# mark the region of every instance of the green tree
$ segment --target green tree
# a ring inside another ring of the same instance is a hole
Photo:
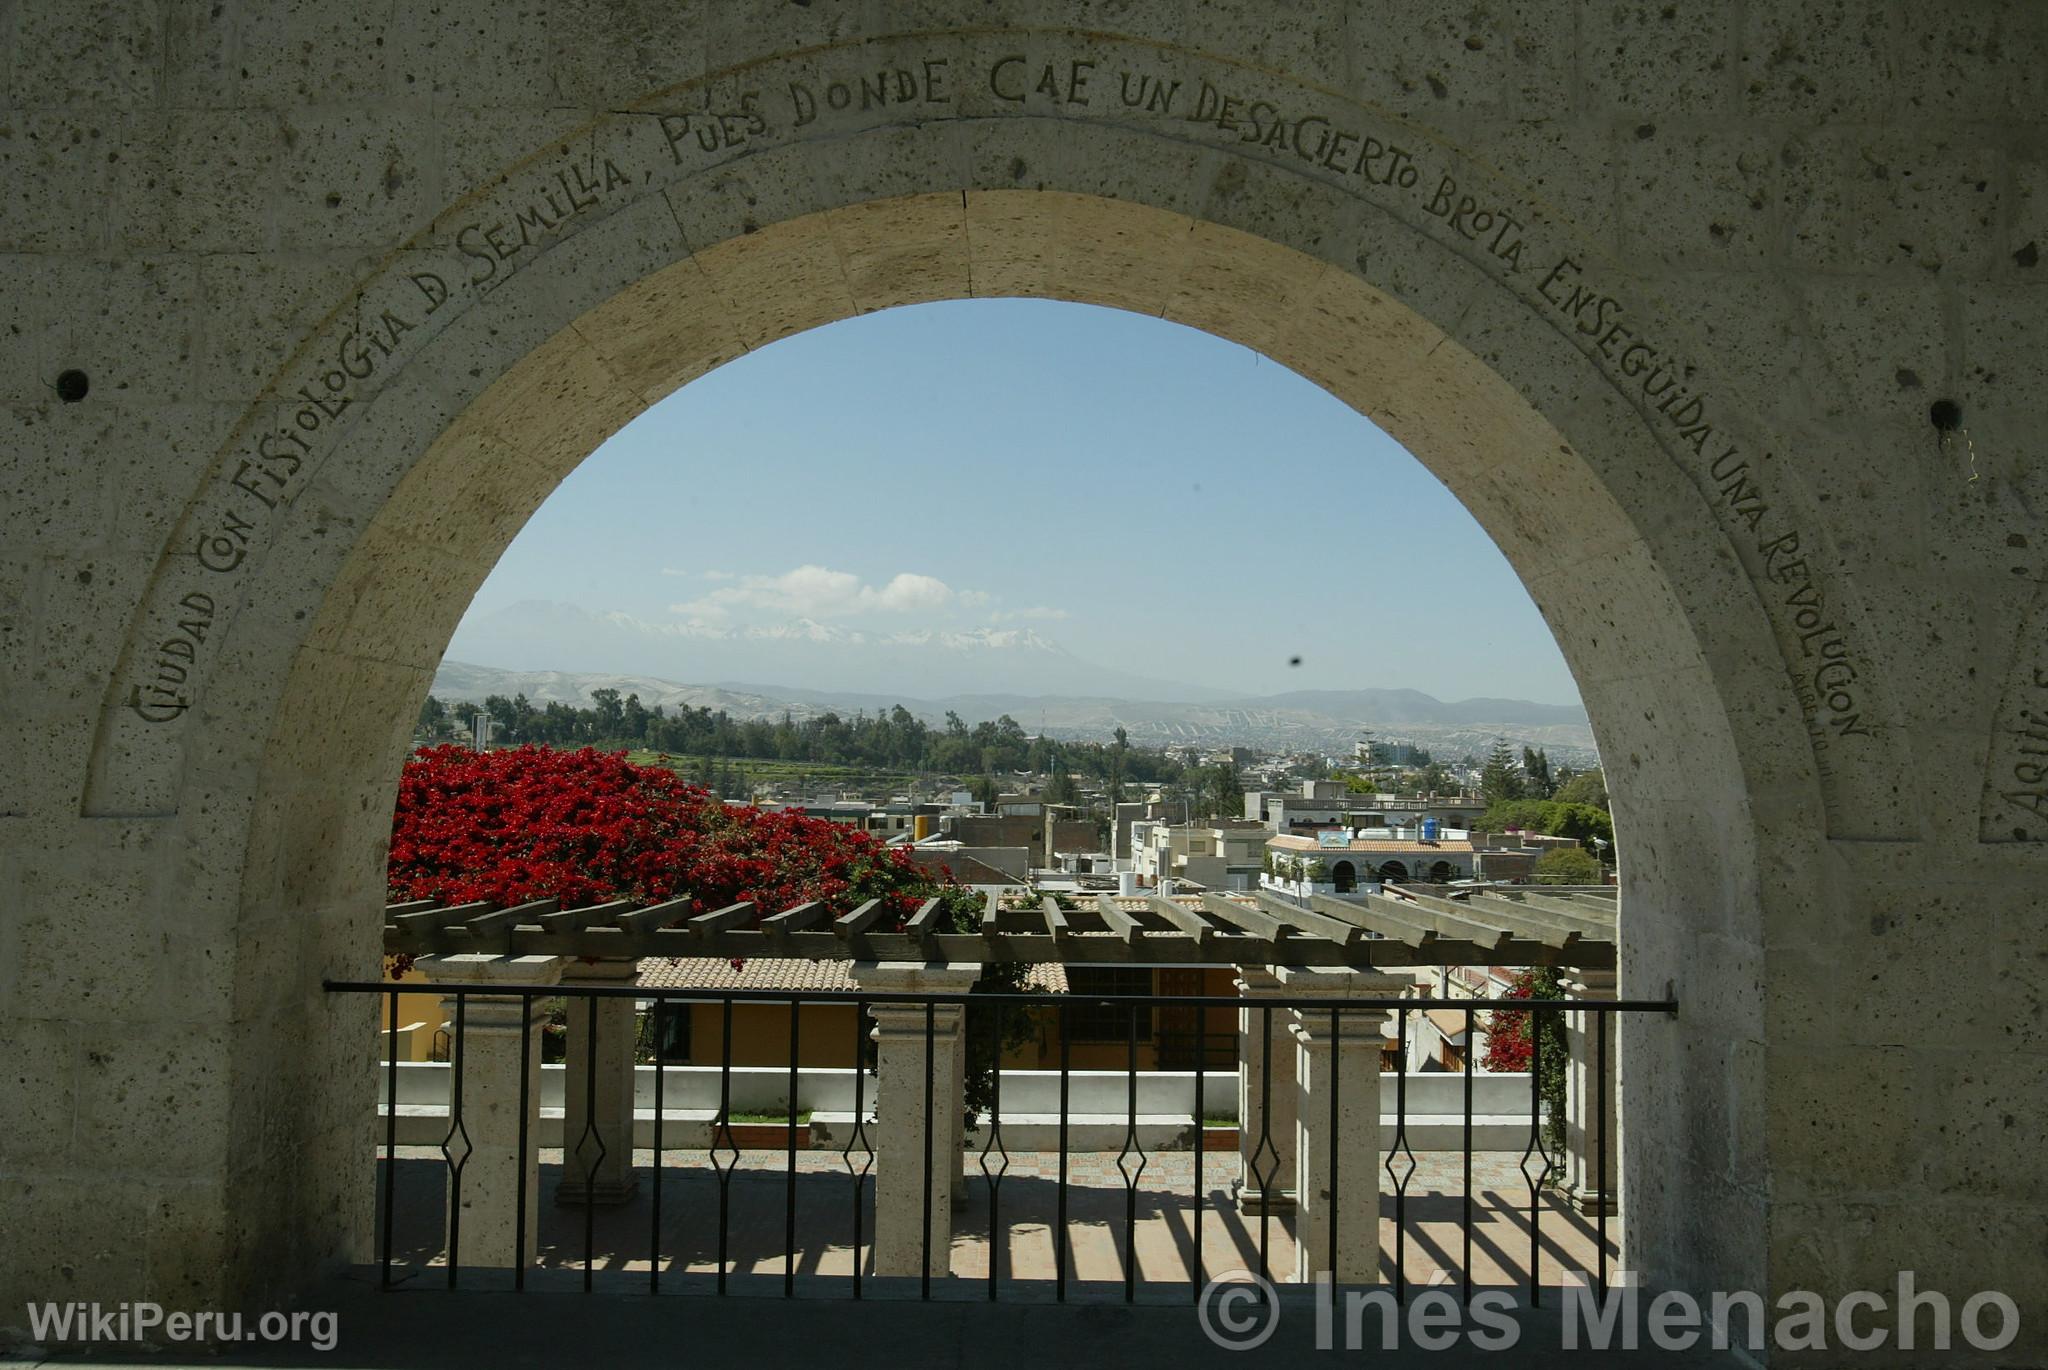
[[[1107,796],[1109,804],[1113,806],[1123,801],[1123,780],[1128,754],[1130,750],[1127,730],[1119,724],[1113,732],[1114,744],[1110,754]]]
[[[1527,797],[1524,780],[1511,747],[1504,738],[1497,738],[1481,773],[1481,791],[1490,806]]]
[[[1553,798],[1563,803],[1591,805],[1605,811],[1611,810],[1604,772],[1597,769],[1575,774],[1557,790]]]
[[[1525,746],[1523,750],[1523,767],[1525,778],[1526,791],[1530,797],[1547,799],[1553,796],[1556,786],[1552,778],[1546,751]]]
[[[484,701],[483,711],[489,714],[492,721],[491,736],[493,742],[504,742],[537,740],[521,729],[515,716],[515,708],[512,701],[500,695],[488,695]]]
[[[1043,792],[1043,797],[1046,803],[1060,805],[1071,805],[1079,801],[1079,791],[1071,775],[1064,771],[1055,771],[1049,776]]]
[[[1499,833],[1514,829],[1529,832],[1548,833],[1555,806],[1545,801],[1533,799],[1515,799],[1492,803],[1475,824],[1480,831]]]
[[[1204,807],[1211,816],[1229,818],[1240,817],[1244,806],[1244,793],[1235,763],[1226,762],[1209,770],[1197,780],[1207,797],[1207,804],[1202,804],[1198,796],[1198,807]]]
[[[429,738],[439,737],[446,731],[449,715],[446,705],[436,697],[430,694],[423,703],[416,728],[416,733]]]
[[[1589,847],[1596,838],[1609,843],[1614,839],[1611,818],[1606,811],[1590,805],[1554,802],[1549,805],[1551,812],[1542,830],[1549,835],[1572,837]]]
[[[624,735],[624,711],[620,691],[601,688],[591,692],[595,717],[594,736],[606,739],[617,739]]]
[[[1404,795],[1431,795],[1451,792],[1455,787],[1449,771],[1441,764],[1431,761],[1417,770],[1404,774],[1397,783],[1395,792]]]
[[[1537,883],[1567,885],[1588,885],[1601,883],[1600,867],[1591,856],[1581,849],[1573,847],[1558,847],[1545,852],[1535,862],[1535,879]]]

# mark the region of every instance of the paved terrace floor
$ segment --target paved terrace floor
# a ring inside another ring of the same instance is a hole
[[[1379,1310],[1364,1309],[1351,1336],[1341,1300],[1331,1318],[1318,1318],[1315,1287],[1279,1283],[1272,1331],[1250,1352],[1213,1341],[1191,1303],[1193,1153],[1168,1151],[1149,1158],[1139,1184],[1136,1244],[1142,1281],[1134,1304],[1125,1304],[1121,1264],[1126,1201],[1114,1154],[1070,1156],[1070,1225],[1076,1269],[1067,1304],[1053,1302],[1050,1234],[1058,1156],[1017,1154],[1001,1192],[1005,1261],[1001,1303],[987,1303],[987,1189],[977,1175],[955,1217],[954,1278],[935,1281],[932,1302],[920,1301],[917,1280],[866,1279],[862,1301],[851,1299],[851,1181],[837,1152],[798,1153],[795,1298],[783,1298],[784,1153],[745,1152],[729,1183],[729,1294],[714,1295],[719,1183],[703,1152],[670,1152],[663,1170],[662,1295],[647,1293],[653,1153],[637,1151],[641,1191],[630,1204],[594,1213],[594,1293],[583,1293],[583,1209],[553,1203],[561,1153],[543,1151],[538,1262],[523,1293],[511,1293],[506,1271],[466,1270],[451,1293],[441,1241],[444,1169],[434,1150],[400,1148],[394,1289],[379,1290],[375,1268],[357,1268],[314,1289],[295,1307],[335,1315],[338,1345],[329,1351],[288,1343],[126,1353],[100,1346],[84,1357],[18,1349],[15,1358],[34,1366],[88,1367],[171,1362],[222,1366],[506,1370],[692,1365],[699,1370],[809,1370],[838,1363],[903,1370],[1027,1370],[1105,1365],[1203,1370],[1284,1364],[1295,1370],[1370,1362],[1384,1370],[1408,1370],[1469,1362],[1473,1347],[1431,1352],[1401,1333],[1389,1350]],[[1515,1153],[1479,1153],[1474,1161],[1474,1284],[1514,1290],[1515,1345],[1486,1359],[1519,1370],[1560,1370],[1585,1364],[1585,1350],[1566,1350],[1559,1280],[1592,1261],[1594,1227],[1549,1195],[1540,1200],[1542,1306],[1528,1306],[1529,1194]],[[1421,1153],[1410,1187],[1405,1269],[1414,1286],[1459,1267],[1463,1161],[1456,1154]],[[1239,1215],[1230,1194],[1238,1163],[1234,1153],[1204,1158],[1204,1269],[1210,1276],[1259,1268],[1259,1219]],[[1670,1370],[1738,1364],[1729,1352],[1645,1350],[1603,1352],[1602,1365]],[[1292,1220],[1274,1217],[1264,1238],[1273,1270],[1292,1271]],[[1385,1270],[1395,1261],[1392,1197],[1384,1198],[1379,1233]],[[863,1192],[865,1230],[872,1232],[872,1184]]]
[[[1391,1280],[1398,1250],[1411,1285],[1424,1286],[1441,1271],[1462,1275],[1463,1160],[1455,1153],[1418,1153],[1407,1191],[1405,1241],[1397,1239],[1395,1196],[1382,1192],[1379,1238],[1383,1269]],[[1147,1156],[1137,1185],[1134,1232],[1140,1282],[1159,1298],[1192,1281],[1196,1251],[1193,1152],[1169,1151]],[[1232,1193],[1239,1162],[1234,1152],[1205,1155],[1201,1232],[1202,1279],[1242,1270],[1290,1280],[1295,1266],[1293,1217],[1240,1214]],[[1475,1285],[1526,1287],[1531,1261],[1531,1196],[1518,1153],[1483,1152],[1473,1158],[1472,1272]],[[1115,1153],[1089,1152],[1068,1156],[1069,1279],[1122,1286],[1129,1208]],[[744,1151],[727,1185],[726,1257],[729,1277],[782,1277],[789,1181],[783,1152]],[[796,1275],[850,1283],[854,1251],[853,1182],[838,1151],[797,1152],[795,1252]],[[1004,1285],[1047,1284],[1055,1278],[1052,1230],[1057,1211],[1057,1153],[1014,1153],[998,1191]],[[670,1151],[662,1172],[661,1268],[664,1278],[714,1275],[718,1268],[719,1180],[703,1151]],[[445,1281],[445,1167],[434,1149],[401,1147],[394,1233],[394,1278]],[[652,1151],[635,1154],[640,1184],[631,1203],[595,1211],[590,1232],[594,1270],[646,1273],[652,1238]],[[1547,1287],[1562,1284],[1568,1271],[1595,1269],[1598,1227],[1551,1192],[1543,1193],[1535,1215],[1538,1279]],[[543,1150],[538,1220],[539,1264],[544,1270],[580,1271],[585,1263],[585,1210],[552,1202],[562,1171],[559,1150]],[[986,1284],[991,1249],[989,1187],[972,1152],[968,1155],[968,1199],[954,1208],[953,1268],[957,1281]],[[873,1178],[861,1190],[863,1261],[872,1259]],[[1610,1260],[1621,1224],[1609,1217]],[[464,1266],[483,1257],[465,1246]]]

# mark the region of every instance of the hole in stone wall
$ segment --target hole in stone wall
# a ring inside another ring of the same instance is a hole
[[[65,404],[81,402],[89,392],[89,379],[83,371],[75,369],[69,369],[60,374],[56,381],[56,390],[59,397]]]
[[[1943,399],[1934,402],[1930,407],[1929,413],[1932,424],[1940,432],[1952,432],[1961,426],[1961,408],[1954,400]]]

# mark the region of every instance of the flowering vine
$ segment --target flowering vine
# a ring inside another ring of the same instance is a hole
[[[445,744],[419,750],[407,762],[400,782],[387,867],[388,898],[395,901],[429,898],[451,903],[484,900],[500,905],[551,897],[570,907],[624,897],[649,903],[687,896],[693,913],[751,900],[763,915],[815,900],[840,914],[869,899],[879,899],[896,925],[942,887],[937,879],[871,835],[794,810],[765,811],[728,805],[664,767],[633,765],[620,753],[529,746],[485,753]]]

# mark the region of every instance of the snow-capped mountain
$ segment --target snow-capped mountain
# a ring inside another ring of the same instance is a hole
[[[988,627],[960,630],[871,631],[800,618],[772,625],[689,622],[654,623],[620,612],[596,612],[558,602],[527,601],[463,622],[447,650],[450,658],[524,672],[574,662],[582,672],[713,682],[808,682],[837,691],[927,698],[952,694],[1095,695],[1189,699],[1217,698],[1218,692],[1127,673],[1083,660],[1029,627]]]

